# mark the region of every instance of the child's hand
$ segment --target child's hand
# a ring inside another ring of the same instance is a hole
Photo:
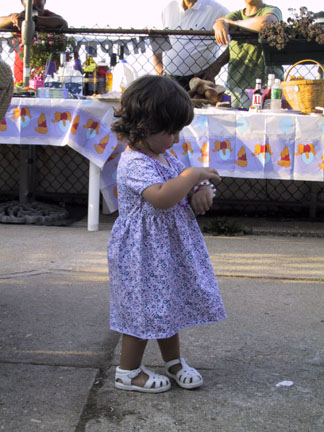
[[[204,187],[200,187],[198,191],[197,191],[192,195],[190,203],[192,208],[196,215],[203,215],[211,208],[213,201],[213,195],[214,197],[213,191],[210,186],[202,186]]]
[[[213,184],[218,183],[221,181],[221,177],[219,175],[217,170],[213,168],[208,167],[206,168],[194,168],[199,171],[199,181],[196,183],[199,183],[205,180],[210,180]]]

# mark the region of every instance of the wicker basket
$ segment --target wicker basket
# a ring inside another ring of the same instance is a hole
[[[314,111],[316,106],[324,106],[324,79],[308,80],[293,80],[287,81],[289,75],[292,69],[299,64],[306,62],[312,62],[316,64],[324,71],[323,67],[316,60],[306,59],[308,60],[303,60],[296,63],[289,69],[282,84],[283,93],[285,97],[292,109],[300,111],[303,113],[310,113]]]

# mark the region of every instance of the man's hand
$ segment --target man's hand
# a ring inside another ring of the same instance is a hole
[[[223,45],[227,45],[230,41],[229,28],[229,24],[226,20],[225,18],[221,18],[217,20],[216,20],[213,26],[216,42]]]
[[[20,30],[21,30],[22,23],[25,17],[25,12],[21,12],[23,13],[14,13],[10,15],[11,19],[11,21],[12,25]]]

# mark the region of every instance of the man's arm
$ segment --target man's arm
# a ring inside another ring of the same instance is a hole
[[[229,48],[227,47],[223,53],[206,69],[198,74],[194,75],[196,76],[203,79],[211,81],[214,81],[215,78],[218,74],[223,66],[227,64],[229,61]]]
[[[168,36],[161,36],[157,37],[154,37],[150,38],[151,46],[153,53],[153,63],[155,71],[157,75],[162,75],[164,71],[163,60],[163,52],[167,51],[171,48],[171,44]]]
[[[229,18],[224,17],[219,19],[215,22],[213,27],[217,43],[225,45],[229,43],[230,41],[229,31],[232,26],[236,26],[245,30],[248,30],[258,32],[265,26],[268,24],[278,22],[278,18],[273,14],[265,14],[267,15],[253,17],[243,20],[233,20]]]
[[[162,52],[160,53],[153,53],[153,62],[155,71],[157,75],[163,75],[163,54]]]
[[[19,13],[14,13],[7,16],[0,17],[0,28],[6,28],[13,29],[11,28],[17,27]]]
[[[62,16],[54,14],[52,14],[48,16],[43,15],[39,15],[36,22],[36,28],[39,29],[56,29],[60,28],[61,29],[65,29],[69,26],[67,22]]]
[[[36,29],[40,30],[41,29],[64,29],[68,27],[68,23],[64,18],[59,15],[53,14],[48,16],[42,15],[37,16],[37,20]],[[7,28],[11,29],[15,28],[21,30],[22,21],[25,19],[25,10],[24,12],[11,14],[8,16],[0,17],[0,28]]]

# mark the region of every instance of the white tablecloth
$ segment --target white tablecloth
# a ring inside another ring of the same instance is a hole
[[[212,166],[219,170],[220,176],[227,177],[323,181],[324,171],[324,117],[320,115],[302,115],[286,111],[274,113],[264,111],[259,113],[209,107],[205,109],[195,109],[195,116],[192,124],[184,128],[180,136],[180,142],[173,147],[172,153],[187,166]],[[24,144],[60,146],[67,145],[90,160],[90,189],[94,195],[89,204],[89,211],[94,210],[92,220],[98,220],[99,182],[100,176],[100,189],[111,212],[117,209],[116,173],[118,161],[124,145],[118,142],[110,127],[113,117],[113,109],[118,102],[87,100],[14,98],[8,111],[0,126],[0,144]]]
[[[222,177],[229,177],[267,179],[298,180],[323,181],[324,171],[324,115],[300,115],[285,110],[280,113],[262,112],[252,112],[213,108],[206,109],[196,109],[193,122],[181,132],[179,143],[174,145],[171,152],[187,166],[211,166],[216,168]],[[101,190],[110,209],[117,209],[115,180],[117,165],[122,146],[118,146],[110,156],[102,171],[101,180]]]

